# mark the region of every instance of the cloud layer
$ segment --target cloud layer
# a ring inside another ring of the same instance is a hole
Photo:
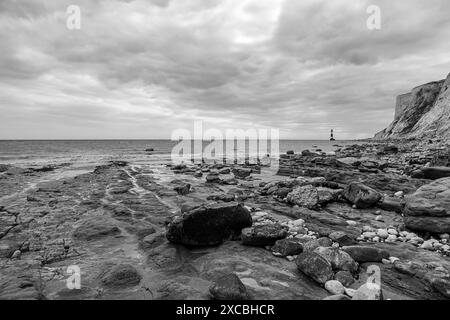
[[[450,71],[450,19],[450,2],[446,0],[421,1],[417,0],[332,0],[126,0],[1,0],[0,5],[0,125],[0,139],[53,138],[169,138],[173,129],[192,128],[194,120],[203,120],[206,128],[279,128],[282,138],[325,139],[333,127],[338,138],[348,139],[369,137],[392,121],[395,96],[423,83],[444,78]],[[376,31],[366,29],[367,7],[374,4],[381,8],[382,28]],[[70,4],[81,7],[81,30],[66,29],[67,8]]]

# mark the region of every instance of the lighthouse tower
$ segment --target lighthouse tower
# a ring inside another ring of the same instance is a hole
[[[333,129],[331,129],[330,141],[335,141],[334,134],[333,133]]]

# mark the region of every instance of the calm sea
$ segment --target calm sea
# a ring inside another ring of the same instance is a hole
[[[92,167],[113,160],[123,160],[135,164],[167,163],[170,159],[171,152],[173,148],[179,142],[167,140],[13,140],[0,140],[0,163],[7,164],[13,164],[24,167],[40,166],[50,164],[69,164],[73,167],[84,168]],[[354,144],[359,142],[352,141],[304,140],[280,140],[279,145],[280,153],[284,153],[289,150],[293,150],[297,152],[307,149],[311,150],[320,149],[326,152],[332,151],[336,149],[336,145]],[[150,152],[145,150],[154,148],[154,151]]]

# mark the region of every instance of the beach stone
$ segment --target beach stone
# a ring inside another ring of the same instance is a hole
[[[191,185],[189,184],[183,184],[185,185],[175,187],[174,190],[180,195],[185,195],[189,193],[191,188]]]
[[[352,275],[349,271],[338,271],[333,278],[343,284],[346,287],[350,287],[355,281],[355,280]]]
[[[208,205],[204,205],[187,212],[173,219],[169,224],[166,236],[169,241],[186,245],[197,245],[202,246],[207,245],[217,245],[229,239],[237,238],[243,229],[252,225],[252,218],[249,211],[240,204],[236,202],[231,202],[227,203],[219,203]]]
[[[418,231],[436,233],[443,233],[450,232],[450,178],[443,178],[421,187],[411,195],[405,196],[404,220],[405,226],[411,230]]]
[[[399,213],[402,211],[403,207],[401,202],[399,199],[390,197],[384,197],[382,201],[378,203],[378,207],[386,211],[395,212]]]
[[[232,171],[235,177],[241,179],[245,178],[250,176],[252,172],[252,169],[244,168],[233,168]]]
[[[345,289],[344,287],[339,281],[335,280],[330,280],[325,283],[325,289],[329,292],[334,295],[338,295],[343,294],[345,293]]]
[[[312,209],[317,207],[319,203],[319,194],[317,188],[310,185],[304,186],[299,186],[295,188],[286,196],[286,200],[293,205],[297,205],[301,207],[305,207],[309,209]]]
[[[298,241],[300,240],[296,239],[292,238],[293,239],[284,239],[276,241],[274,246],[270,249],[274,252],[281,254],[283,257],[296,255],[300,254],[303,250],[303,245]]]
[[[83,222],[74,230],[73,234],[73,238],[77,240],[83,240],[88,241],[97,240],[106,237],[111,236],[115,236],[121,233],[120,229],[114,224],[110,221],[103,218],[100,217],[96,218],[92,218]]]
[[[125,264],[121,264],[113,267],[105,272],[101,277],[101,282],[104,286],[109,287],[124,287],[135,286],[139,284],[142,278],[138,271],[131,265]]]
[[[387,230],[385,229],[378,229],[377,234],[378,237],[383,239],[387,239],[389,236],[389,234]]]
[[[286,238],[288,234],[286,227],[283,226],[277,223],[271,224],[255,226],[250,228],[246,228],[242,230],[241,238],[244,245],[253,246],[269,246],[273,245],[278,240]]]
[[[380,201],[382,197],[380,193],[369,187],[361,183],[354,182],[349,185],[344,189],[343,194],[344,198],[345,198],[357,207],[362,209],[371,207],[375,205]]]
[[[333,244],[332,243],[331,239],[325,237],[321,237],[323,238],[315,239],[311,240],[303,244],[303,251],[311,252],[320,247],[329,247]]]
[[[334,241],[338,243],[342,246],[348,246],[356,243],[355,239],[344,232],[340,231],[336,231],[329,234],[329,238]]]
[[[299,271],[300,271],[311,278],[317,282],[321,284],[325,284],[329,280],[333,279],[333,272],[331,263],[320,255],[314,252],[302,252],[297,258],[295,262]]]
[[[360,263],[369,262],[380,262],[384,259],[388,259],[390,255],[387,251],[375,247],[365,246],[347,246],[342,248],[342,250],[348,253],[355,261]]]
[[[245,286],[236,274],[229,274],[222,276],[213,282],[209,289],[210,294],[212,295],[213,299],[220,300],[249,300],[250,297]]]
[[[334,270],[343,271],[356,272],[358,268],[358,264],[355,261],[347,252],[343,251],[338,248],[324,247],[319,247],[313,251],[318,254],[324,258],[329,261],[333,269]]]
[[[231,172],[230,168],[223,168],[219,170],[219,174],[224,174],[224,175],[228,174],[232,173]]]

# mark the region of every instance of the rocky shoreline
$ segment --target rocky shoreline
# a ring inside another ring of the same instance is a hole
[[[431,299],[450,299],[450,146],[438,141],[368,142],[364,144],[341,146],[335,152],[325,153],[318,150],[296,150],[281,156],[277,176],[267,178],[259,165],[207,164],[166,165],[163,177],[149,169],[118,161],[97,167],[93,172],[51,180],[48,175],[57,168],[26,169],[0,164],[0,299],[324,299],[328,300]],[[81,289],[67,288],[69,266],[77,266],[81,272]]]

